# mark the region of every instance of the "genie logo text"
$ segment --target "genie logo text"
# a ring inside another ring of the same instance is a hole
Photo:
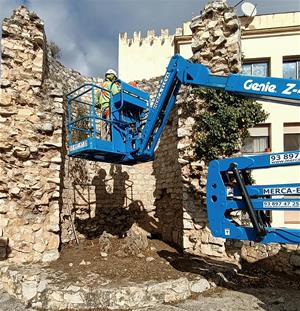
[[[253,79],[249,79],[244,82],[243,87],[244,89],[248,91],[261,92],[266,92],[272,94],[273,94],[277,93],[277,85],[269,81],[265,82],[255,82]],[[281,94],[286,95],[291,95],[295,93],[296,93],[300,94],[300,87],[298,88],[296,83],[286,83],[283,87],[283,91],[281,91]]]

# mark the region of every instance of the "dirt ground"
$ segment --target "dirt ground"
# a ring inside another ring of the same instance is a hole
[[[179,252],[173,247],[159,240],[148,240],[148,245],[146,249],[142,250],[137,254],[129,254],[123,251],[124,247],[124,239],[110,239],[110,246],[104,250],[98,239],[81,241],[79,245],[72,243],[63,247],[59,259],[51,264],[50,268],[63,271],[68,275],[70,279],[75,280],[88,273],[95,273],[100,275],[101,277],[110,279],[119,284],[123,281],[143,282],[152,280],[161,281],[183,277],[190,279],[200,275],[207,279],[227,288],[234,289],[253,287],[256,288],[283,288],[300,289],[299,276],[267,271],[257,264],[244,263],[242,269],[238,269],[235,265],[213,260],[203,257],[187,255]]]
[[[91,240],[81,241],[79,245],[73,243],[65,246],[61,251],[60,257],[57,261],[52,263],[49,267],[58,270],[63,270],[72,279],[78,278],[81,274],[94,273],[98,274],[104,278],[110,279],[119,284],[123,281],[128,281],[141,282],[153,280],[160,281],[179,278],[183,276],[190,278],[194,276],[188,272],[175,270],[167,259],[163,257],[159,254],[166,252],[172,254],[178,254],[174,248],[158,240],[150,240],[147,248],[136,255],[130,254],[120,251],[124,246],[124,241],[121,239],[111,239],[111,244],[109,250],[104,252],[98,240]],[[78,271],[78,266],[81,269]]]
[[[141,282],[153,280],[161,281],[183,277],[192,279],[200,275],[207,279],[216,283],[219,288],[247,293],[255,292],[259,296],[259,291],[262,295],[270,290],[274,293],[283,296],[288,294],[287,288],[300,294],[300,287],[299,276],[287,275],[283,273],[277,273],[266,271],[257,264],[244,264],[241,270],[234,265],[211,260],[196,256],[190,256],[180,253],[173,247],[159,240],[149,240],[146,248],[137,254],[127,254],[124,251],[124,239],[111,239],[108,247],[104,247],[105,253],[103,250],[103,244],[99,243],[99,240],[89,240],[81,241],[79,245],[74,244],[70,244],[63,247],[59,260],[49,266],[55,270],[62,270],[67,274],[69,279],[75,282],[88,273],[93,273],[97,274],[101,277],[113,280],[113,284],[122,284],[123,281]],[[202,294],[214,296],[215,290]],[[105,309],[97,309],[97,311],[108,311]],[[266,294],[266,300],[270,294]]]

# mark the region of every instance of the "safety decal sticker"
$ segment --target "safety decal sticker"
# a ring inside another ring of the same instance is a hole
[[[292,153],[288,153],[274,154],[270,155],[270,164],[280,164],[289,163],[300,162],[300,152],[290,152]]]
[[[300,195],[300,187],[270,187],[268,188],[263,188],[263,195]]]
[[[73,151],[80,148],[87,147],[87,141],[84,141],[80,142],[76,144],[70,146],[69,149],[71,151]]]
[[[263,201],[263,208],[300,208],[300,201]]]

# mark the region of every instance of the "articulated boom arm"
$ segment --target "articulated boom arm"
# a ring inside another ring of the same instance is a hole
[[[276,100],[280,99],[280,102],[292,104],[299,103],[300,91],[300,81],[295,81],[287,79],[264,77],[247,76],[235,74],[224,76],[212,75],[204,65],[199,64],[195,64],[178,55],[174,55],[171,59],[158,91],[154,102],[150,110],[147,122],[142,132],[142,136],[140,148],[137,153],[137,157],[152,159],[156,145],[175,102],[177,94],[180,88],[181,84],[220,89],[232,92],[246,95],[250,97],[267,100]]]
[[[191,63],[181,57],[179,61],[186,65],[180,66],[179,65],[178,76],[182,83],[211,88],[217,88],[222,90],[241,94],[258,99],[271,100],[276,100],[282,102],[299,104],[300,92],[300,81],[280,78],[266,77],[249,76],[237,74],[231,74],[227,76],[220,76],[211,74],[207,68],[204,65]]]
[[[300,106],[300,81],[268,77],[247,76],[235,74],[227,76],[212,75],[207,68],[200,64],[195,64],[175,54],[171,59],[156,96],[154,102],[150,105],[150,95],[120,80],[120,93],[111,96],[109,118],[104,117],[102,112],[95,102],[96,95],[103,91],[110,92],[96,85],[88,84],[82,86],[68,94],[68,104],[69,156],[104,162],[131,164],[153,160],[155,148],[175,103],[177,95],[182,84],[220,89],[260,99],[275,100],[280,103],[296,104]],[[269,211],[278,210],[300,211],[300,183],[294,184],[279,184],[266,186],[252,185],[249,170],[283,166],[300,165],[300,151],[281,153],[269,154],[212,161],[209,165],[207,188],[207,205],[210,227],[214,236],[219,237],[263,242],[294,243],[300,243],[300,230],[285,228],[273,228],[270,223]],[[103,132],[109,133],[104,137]]]

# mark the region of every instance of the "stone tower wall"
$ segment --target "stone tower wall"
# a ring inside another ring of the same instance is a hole
[[[203,64],[209,68],[211,72],[220,75],[225,75],[231,72],[238,72],[241,66],[240,26],[238,18],[233,9],[228,7],[226,1],[215,1],[205,6],[201,14],[193,19],[190,26],[193,34],[192,45],[193,54],[192,61]],[[183,208],[185,212],[184,229],[185,242],[183,246],[188,252],[227,258],[228,256],[225,249],[225,240],[220,238],[215,238],[211,235],[207,221],[206,200],[206,186],[207,168],[205,163],[197,161],[194,151],[190,146],[192,147],[196,138],[190,134],[179,139],[179,144],[181,145],[179,157],[188,163],[182,165],[181,171],[183,176],[185,176],[185,199],[183,203]],[[192,127],[193,123],[192,119],[188,122],[187,112],[189,107],[195,99],[188,96],[186,102],[182,101],[182,114],[179,121],[186,126],[186,130],[192,131]],[[202,108],[199,99],[196,104],[197,110]]]
[[[206,202],[206,183],[207,167],[203,161],[198,161],[193,148],[195,140],[193,133],[196,111],[201,107],[201,103],[192,96],[192,87],[183,87],[177,99],[175,108],[158,147],[154,164],[154,173],[156,177],[156,210],[166,210],[173,217],[169,219],[170,225],[167,232],[163,232],[168,240],[181,246],[186,252],[205,255],[228,258],[225,248],[225,240],[214,238],[210,233],[207,221]],[[241,66],[240,35],[239,21],[234,11],[230,9],[224,1],[216,1],[206,6],[201,15],[196,17],[192,20],[191,27],[193,38],[192,48],[194,53],[192,61],[205,64],[212,72],[225,75],[231,72],[238,72]],[[174,234],[168,234],[168,230]],[[165,161],[166,157],[170,160]]]
[[[14,12],[12,18],[4,20],[2,31],[1,92],[0,108],[1,122],[1,153],[0,168],[1,172],[0,231],[2,237],[10,239],[7,249],[10,257],[17,261],[51,260],[58,257],[59,235],[59,221],[60,173],[62,138],[62,113],[61,104],[58,100],[56,89],[46,90],[47,62],[45,53],[46,41],[43,23],[36,15],[28,12],[24,7]]]
[[[132,38],[128,38],[127,33],[122,33],[119,37],[119,75],[122,80],[129,81],[139,79],[148,79],[154,76],[153,73],[157,73],[158,68],[162,68],[158,72],[162,75],[165,69],[169,56],[173,54],[174,49],[173,42],[173,36],[168,35],[168,30],[164,31],[162,29],[161,35],[157,37],[153,31],[148,31],[147,35],[144,39],[139,32],[135,32]],[[146,58],[150,60],[155,60],[155,68],[148,66],[142,62]]]
[[[152,164],[148,163],[131,167],[100,164],[68,158],[67,154],[66,137],[66,94],[71,90],[92,79],[81,75],[77,72],[66,68],[53,58],[51,50],[47,43],[43,23],[35,14],[30,12],[23,6],[13,12],[13,15],[3,21],[1,72],[0,129],[0,169],[1,173],[0,190],[0,256],[16,262],[53,261],[59,256],[58,248],[61,242],[69,242],[75,238],[74,231],[78,238],[99,236],[104,230],[116,234],[123,234],[133,222],[145,218],[148,224],[154,215],[154,178],[151,174]]]
[[[191,36],[191,31],[189,27],[189,22],[184,22],[182,27],[176,28],[175,34],[169,34],[169,29],[161,29],[160,34],[155,34],[154,30],[147,31],[147,34],[144,38],[139,31],[134,32],[132,38],[126,33],[121,33],[119,36],[119,72],[120,78],[126,81],[148,79],[165,74],[165,69],[169,61],[170,56],[172,56],[177,47],[175,42],[184,36]],[[189,55],[191,55],[190,48],[185,52]]]

